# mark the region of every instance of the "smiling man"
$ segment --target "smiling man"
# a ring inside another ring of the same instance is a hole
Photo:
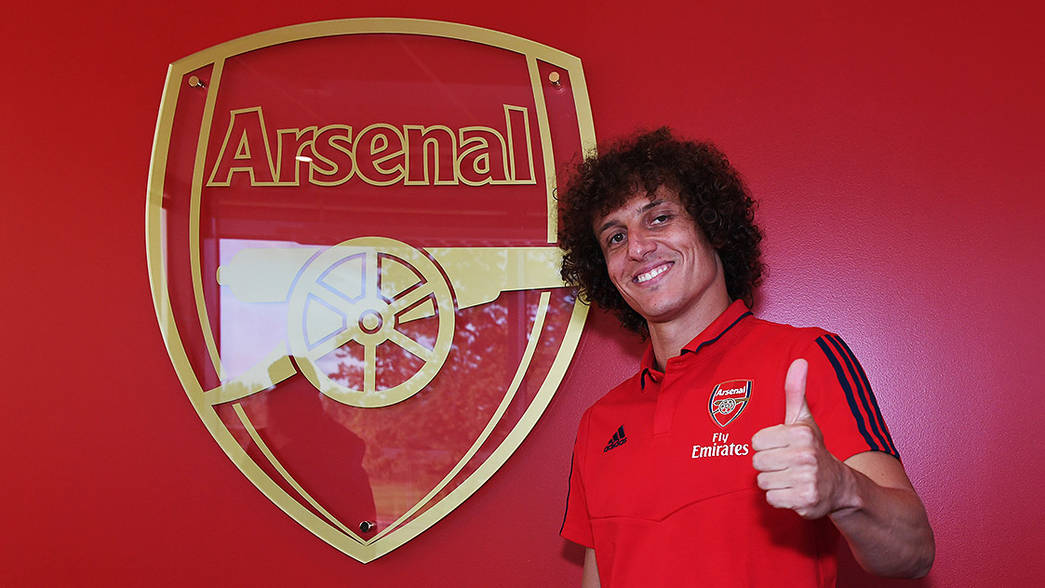
[[[839,336],[822,329],[775,324],[755,317],[749,309],[763,270],[760,255],[761,230],[753,223],[754,202],[728,160],[710,144],[676,140],[666,128],[630,138],[581,163],[561,198],[560,244],[566,252],[561,273],[583,299],[616,313],[624,327],[648,337],[649,345],[636,374],[613,389],[586,411],[578,429],[562,536],[586,547],[583,586],[835,586],[837,538],[844,538],[860,565],[873,574],[916,578],[929,572],[935,545],[923,505],[909,482],[862,367]]]

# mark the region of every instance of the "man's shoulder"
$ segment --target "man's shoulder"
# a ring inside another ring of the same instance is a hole
[[[811,344],[821,337],[832,334],[831,332],[823,328],[814,326],[795,326],[790,324],[771,321],[763,318],[752,316],[748,328],[745,333],[749,336],[787,342],[793,345]]]

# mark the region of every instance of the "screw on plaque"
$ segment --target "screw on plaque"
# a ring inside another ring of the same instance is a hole
[[[193,75],[188,78],[188,85],[191,87],[206,88],[206,83],[197,76]]]
[[[372,522],[368,521],[364,521],[359,524],[360,531],[365,533],[369,532],[374,529],[376,525]]]
[[[561,87],[560,74],[557,72],[551,72],[548,77],[551,84],[557,88]]]

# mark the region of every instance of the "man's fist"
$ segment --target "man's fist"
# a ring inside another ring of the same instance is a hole
[[[805,397],[808,362],[798,358],[789,366],[784,385],[786,407],[784,423],[763,429],[752,436],[753,467],[760,472],[757,477],[758,486],[766,492],[766,502],[777,508],[790,508],[806,519],[821,518],[836,509],[842,489],[846,467],[826,450],[821,433],[809,410]]]

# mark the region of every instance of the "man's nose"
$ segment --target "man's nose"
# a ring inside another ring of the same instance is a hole
[[[645,231],[640,230],[638,231],[632,231],[629,236],[628,245],[629,256],[634,259],[641,260],[647,255],[655,249],[655,243]]]

